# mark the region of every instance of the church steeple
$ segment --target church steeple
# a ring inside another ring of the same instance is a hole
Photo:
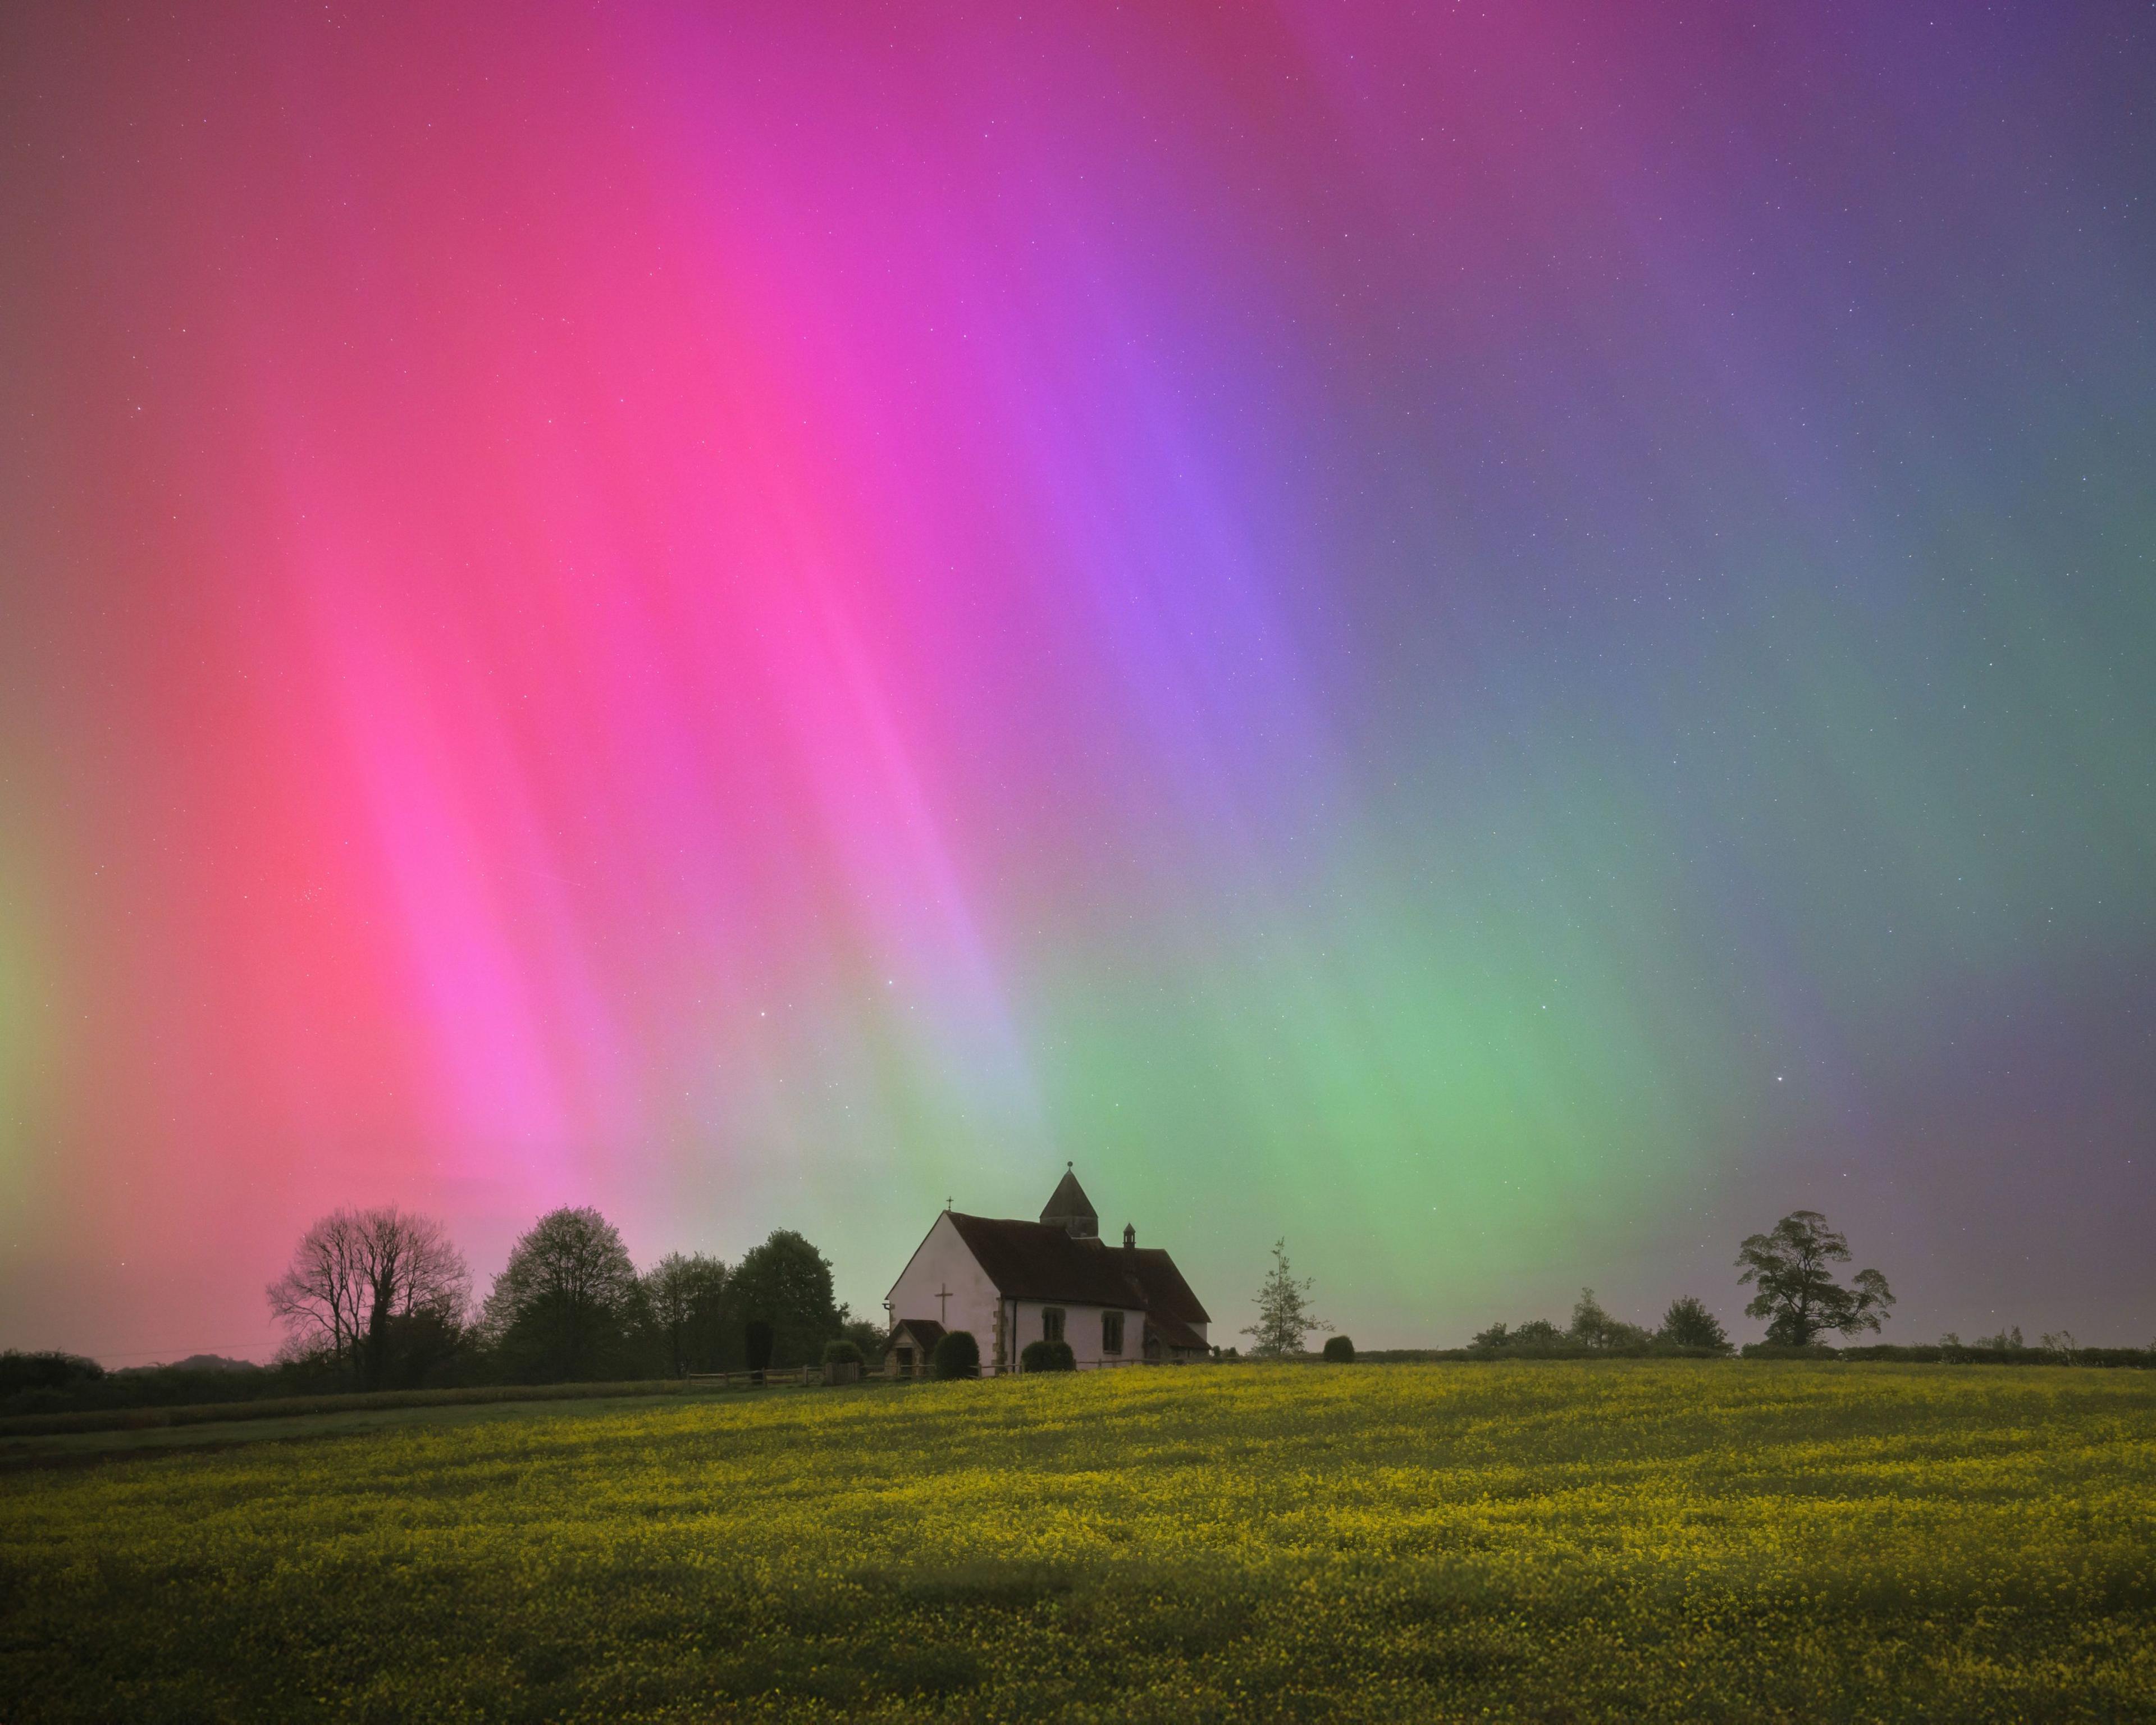
[[[1095,1239],[1098,1234],[1098,1215],[1067,1162],[1066,1170],[1040,1218],[1041,1224],[1062,1227],[1074,1239]]]

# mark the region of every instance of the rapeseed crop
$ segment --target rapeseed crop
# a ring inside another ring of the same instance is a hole
[[[786,1394],[254,1446],[0,1478],[0,1716],[13,1720],[1688,1720],[2156,1719],[2156,1378],[2134,1373],[1853,1365],[1620,1362],[1483,1367],[1216,1368]]]

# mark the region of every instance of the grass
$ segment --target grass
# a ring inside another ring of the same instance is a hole
[[[473,1409],[364,1432],[0,1477],[0,1717],[12,1720],[1325,1719],[2114,1720],[2156,1718],[2156,1379],[2139,1373],[1801,1363],[1616,1362],[1462,1368],[1207,1368],[539,1410]]]

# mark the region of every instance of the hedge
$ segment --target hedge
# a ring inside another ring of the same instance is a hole
[[[680,1378],[632,1382],[550,1384],[537,1386],[482,1386],[449,1389],[341,1394],[172,1406],[146,1406],[0,1418],[0,1438],[131,1430],[405,1408],[511,1402],[680,1394],[694,1388]]]

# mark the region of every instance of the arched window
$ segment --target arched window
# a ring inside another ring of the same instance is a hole
[[[1044,1308],[1042,1315],[1043,1337],[1045,1341],[1056,1343],[1064,1341],[1065,1313],[1063,1308],[1051,1307]]]

